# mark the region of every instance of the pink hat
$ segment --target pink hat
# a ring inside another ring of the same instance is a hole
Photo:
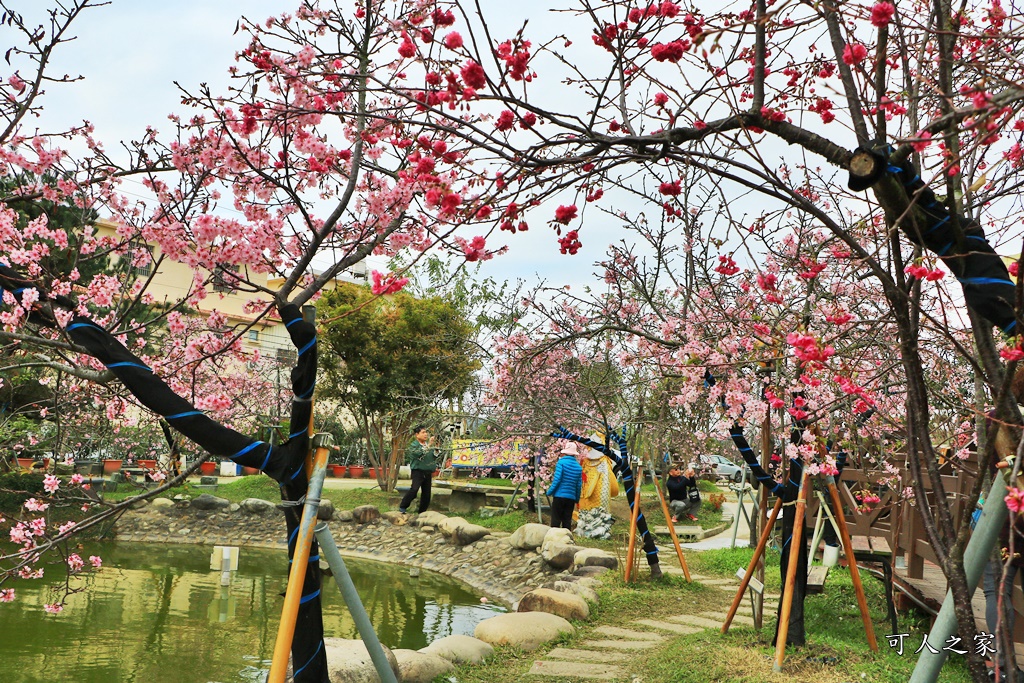
[[[560,454],[566,454],[578,457],[579,453],[578,448],[575,442],[566,442],[566,443],[562,449],[561,448]]]

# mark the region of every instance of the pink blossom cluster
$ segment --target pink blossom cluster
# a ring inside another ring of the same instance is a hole
[[[399,277],[392,273],[383,274],[379,271],[373,270],[371,273],[371,290],[374,295],[387,295],[396,293],[402,290],[409,281],[409,279],[404,277]]]
[[[936,281],[942,279],[946,273],[938,268],[930,268],[922,264],[912,264],[905,267],[905,272],[912,277],[929,281]]]

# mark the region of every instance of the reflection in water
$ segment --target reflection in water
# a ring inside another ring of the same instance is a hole
[[[210,547],[131,544],[108,544],[83,551],[104,556],[104,570],[86,579],[86,590],[71,596],[62,615],[44,615],[42,605],[49,601],[46,581],[18,581],[18,601],[0,606],[0,681],[7,683],[134,683],[247,683],[259,680],[272,654],[286,580],[287,559],[283,552],[243,548],[229,589],[219,586],[220,572],[209,570]],[[444,576],[424,571],[419,578],[410,578],[407,569],[385,564],[349,560],[345,561],[382,643],[393,648],[419,649],[437,638],[452,634],[471,634],[477,622],[505,609],[479,603],[479,598]],[[358,633],[336,586],[327,577],[323,594],[325,631],[329,637],[358,638]],[[58,580],[59,568],[47,568],[48,581]]]

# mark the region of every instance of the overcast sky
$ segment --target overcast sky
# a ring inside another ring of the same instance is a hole
[[[243,35],[233,35],[240,11],[253,21],[295,10],[296,0],[174,0],[166,3],[149,0],[112,0],[108,5],[85,12],[75,21],[75,41],[62,47],[54,59],[53,74],[83,75],[83,81],[67,85],[51,85],[47,94],[45,116],[38,122],[41,130],[53,130],[88,119],[95,125],[96,135],[111,150],[122,140],[138,138],[148,124],[167,134],[170,130],[167,114],[183,111],[175,81],[192,90],[200,83],[209,83],[214,92],[224,91],[235,52],[246,44]],[[593,282],[594,262],[603,258],[606,246],[620,237],[617,228],[593,212],[581,234],[585,247],[575,256],[560,255],[554,232],[537,219],[529,233],[508,236],[507,232],[491,237],[489,247],[508,237],[511,248],[507,255],[495,258],[483,265],[483,275],[500,279],[546,279],[555,284],[581,285]],[[554,30],[545,0],[519,0],[515,3],[484,3],[495,15],[498,35],[512,34],[524,17],[531,18],[531,35]],[[46,0],[14,0],[13,8],[39,20]],[[128,193],[144,193],[137,181],[128,181],[123,188]],[[550,79],[543,87],[558,87],[557,79]]]

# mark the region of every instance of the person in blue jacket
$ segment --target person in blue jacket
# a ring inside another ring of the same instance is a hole
[[[560,457],[556,465],[551,484],[545,493],[552,499],[551,506],[551,527],[571,529],[573,511],[578,503],[581,495],[583,471],[578,461],[578,452],[576,444],[568,441],[560,452]]]

